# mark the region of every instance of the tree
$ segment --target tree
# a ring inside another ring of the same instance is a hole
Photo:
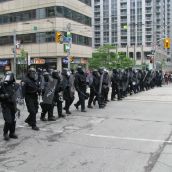
[[[125,53],[116,53],[116,47],[115,47],[111,45],[105,45],[99,48],[98,48],[96,52],[92,54],[92,58],[89,61],[89,68],[93,69],[94,68],[96,69],[100,67],[104,67],[108,69],[119,68],[125,68],[132,67],[134,64],[133,60],[125,55]]]
[[[19,79],[23,77],[24,73],[25,70],[26,72],[27,67],[27,63],[26,62],[28,54],[28,52],[27,52],[22,48],[19,55],[18,54],[17,68],[17,78],[19,78]]]

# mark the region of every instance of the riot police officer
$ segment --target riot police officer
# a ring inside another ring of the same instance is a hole
[[[104,76],[105,72],[104,74],[104,68],[102,67],[101,66],[98,70],[99,75],[98,80],[99,78],[99,85],[98,92],[98,96],[96,97],[98,101],[99,107],[100,108],[104,108],[105,106],[105,96],[103,95],[105,95],[103,87]],[[93,103],[95,104],[94,101]]]
[[[15,133],[16,123],[15,119],[15,115],[17,111],[16,96],[16,91],[18,87],[18,86],[15,82],[14,74],[11,72],[7,72],[5,75],[4,80],[1,84],[0,82],[0,99],[2,110],[3,117],[5,121],[4,126],[3,132],[4,138],[5,141],[9,140],[9,138],[17,139],[18,138],[16,134]]]
[[[113,69],[112,71],[111,82],[112,87],[111,100],[114,101],[116,97],[117,93],[118,95],[118,90],[117,77],[117,69]]]
[[[55,121],[56,119],[53,115],[53,111],[54,107],[53,103],[55,88],[55,84],[56,84],[48,72],[44,72],[43,74],[44,78],[44,86],[42,92],[42,98],[43,102],[40,103],[42,110],[42,111],[41,115],[40,120],[45,121],[47,121],[47,118],[46,120],[45,116],[48,111],[48,121]]]
[[[25,100],[28,112],[29,112],[29,115],[25,121],[27,123],[31,126],[33,130],[39,130],[39,129],[36,125],[36,115],[38,111],[38,95],[40,95],[40,89],[38,85],[37,78],[37,74],[35,69],[34,68],[30,68],[25,78],[22,82],[23,93]]]
[[[90,81],[91,79],[90,88],[90,94],[88,102],[88,106],[86,107],[90,108],[94,108],[92,107],[92,103],[94,99],[94,98],[98,96],[98,91],[100,82],[98,72],[96,69],[92,71],[91,77]]]
[[[79,101],[75,104],[74,105],[78,110],[78,108],[81,104],[81,112],[86,112],[85,107],[85,99],[88,98],[86,92],[87,84],[86,80],[86,76],[81,66],[80,65],[77,69],[77,73],[75,75],[75,86],[76,90],[78,93]]]
[[[70,78],[71,73],[68,69],[64,68],[62,71],[62,80],[63,94],[63,98],[65,101],[65,105],[64,109],[66,110],[66,114],[68,114],[68,115],[72,113],[70,112],[69,109],[74,100],[74,93],[73,93],[71,88],[72,86]]]
[[[63,95],[62,94],[63,88],[61,80],[59,73],[59,71],[55,70],[52,72],[52,77],[56,82],[54,97],[54,100],[53,101],[58,104],[57,105],[58,117],[60,118],[64,118],[65,116],[62,112],[62,111]]]

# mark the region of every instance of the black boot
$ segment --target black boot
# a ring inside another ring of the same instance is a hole
[[[14,122],[10,124],[10,132],[9,137],[15,139],[17,139],[19,137],[15,134],[16,122],[15,120]]]
[[[48,117],[48,121],[56,121],[56,120],[55,116],[50,116],[52,117]]]
[[[59,118],[65,118],[67,116],[63,114],[59,114],[59,116],[58,114]]]
[[[5,141],[8,141],[10,139],[8,134],[4,134],[3,136]]]
[[[87,107],[92,109],[93,107],[94,106],[88,105]]]
[[[3,137],[4,135],[4,140],[8,141],[9,139],[8,131],[10,130],[9,125],[9,123],[5,122],[3,132],[4,132]]]
[[[66,110],[66,114],[69,115],[72,113],[68,110]]]
[[[33,126],[32,125],[29,118],[28,117],[25,121],[25,124],[26,122],[29,126]]]
[[[45,115],[42,111],[40,119],[42,121],[47,121],[46,117],[45,119]]]
[[[74,104],[74,105],[78,111],[79,108],[77,104],[78,103]]]
[[[39,131],[39,128],[36,126],[32,126],[32,130]]]

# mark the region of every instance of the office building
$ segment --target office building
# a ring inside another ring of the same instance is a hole
[[[92,53],[92,34],[91,21],[92,15],[91,0],[69,0],[48,0],[44,1],[40,0],[0,0],[0,72],[2,73],[7,70],[13,70],[14,64],[14,42],[13,40],[16,33],[17,55],[17,66],[24,63],[21,59],[21,50],[28,53],[27,59],[23,59],[28,63],[37,67],[41,67],[52,68],[56,69],[61,70],[62,66],[66,66],[67,58],[66,60],[67,54],[64,50],[64,44],[60,44],[55,42],[55,36],[56,32],[61,32],[66,38],[67,32],[71,32],[72,39],[71,52],[70,56],[72,57],[72,64],[87,64],[88,60]]]
[[[115,45],[118,51],[124,52],[130,57],[136,60],[137,64],[145,63],[149,59],[153,56],[156,56],[155,60],[158,62],[164,59],[166,60],[171,58],[171,49],[164,49],[164,41],[163,43],[165,37],[171,37],[171,7],[171,0],[94,0],[92,5],[94,9],[94,18],[93,22],[94,30],[94,35],[93,44],[95,48],[107,44]]]

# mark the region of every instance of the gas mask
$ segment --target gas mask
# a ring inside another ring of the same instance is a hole
[[[8,72],[5,74],[4,81],[5,83],[10,84],[15,82],[14,73],[10,72]]]

